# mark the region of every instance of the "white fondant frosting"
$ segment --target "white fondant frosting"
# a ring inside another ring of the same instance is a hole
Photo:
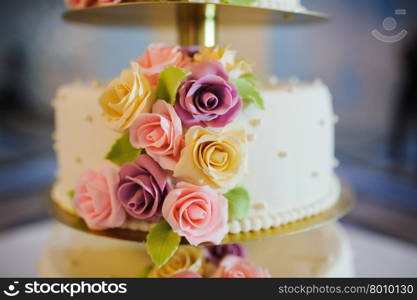
[[[111,130],[102,118],[102,112],[98,102],[100,96],[104,89],[99,83],[84,84],[80,82],[75,83],[63,86],[58,90],[56,98],[53,102],[53,106],[55,111],[55,121],[54,148],[57,154],[58,170],[56,174],[56,182],[53,188],[52,194],[57,203],[65,209],[71,212],[75,212],[74,206],[72,200],[67,193],[74,189],[78,178],[85,169],[101,170],[106,167],[115,167],[110,161],[104,159],[106,155],[116,139],[120,136],[120,133]]]
[[[339,183],[334,174],[334,132],[333,113],[331,96],[326,86],[321,81],[317,80],[310,84],[300,83],[276,84],[261,91],[267,109],[261,110],[249,106],[240,116],[238,122],[242,123],[247,129],[248,133],[254,136],[253,140],[248,142],[248,171],[241,184],[248,189],[253,203],[263,203],[263,209],[251,210],[249,219],[232,222],[229,226],[231,232],[247,231],[260,224],[263,228],[268,227],[268,219],[264,216],[270,216],[274,227],[292,221],[315,214],[329,207],[338,199],[340,191]]]
[[[330,94],[326,86],[319,81],[306,84],[293,82],[288,84],[279,84],[260,90],[265,102],[266,110],[260,110],[250,106],[244,109],[235,123],[245,127],[250,138],[248,144],[248,172],[240,183],[250,192],[252,207],[248,217],[239,221],[229,222],[229,232],[234,233],[258,230],[280,225],[316,214],[332,205],[338,198],[340,191],[339,183],[333,171],[335,165],[334,150],[334,117]],[[56,117],[55,146],[58,162],[56,181],[52,191],[52,197],[65,210],[74,213],[74,206],[68,192],[74,189],[79,176],[87,168],[98,170],[108,167],[117,167],[104,158],[120,133],[114,131],[103,121],[98,101],[103,89],[98,83],[88,84],[77,82],[60,88],[53,103]],[[138,230],[149,230],[150,223],[129,218],[123,227]]]

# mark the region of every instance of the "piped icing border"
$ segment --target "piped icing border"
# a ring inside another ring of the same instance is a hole
[[[292,209],[288,211],[261,215],[249,216],[240,220],[232,221],[228,223],[229,229],[229,233],[235,234],[243,232],[257,231],[263,229],[267,229],[280,226],[315,215],[331,207],[335,203],[336,203],[340,195],[341,189],[340,180],[335,176],[334,176],[330,190],[328,194],[322,198],[308,205]]]

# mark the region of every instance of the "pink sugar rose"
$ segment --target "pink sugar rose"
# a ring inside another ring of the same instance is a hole
[[[141,71],[145,77],[147,77],[150,82],[152,86],[156,86],[159,78],[159,74],[167,67],[172,66],[183,68],[187,67],[191,61],[190,57],[178,46],[174,47],[160,43],[155,44],[151,44],[144,53],[143,56],[138,59],[138,61]]]
[[[162,100],[158,100],[153,106],[152,113],[141,113],[130,128],[130,141],[133,147],[146,149],[147,154],[153,158],[162,168],[173,171],[180,157],[180,153],[184,146],[184,139],[181,121],[174,110],[173,106]]]
[[[202,276],[192,271],[186,270],[176,273],[173,277],[174,278],[202,278]]]
[[[84,8],[85,8],[93,6],[97,4],[97,0],[67,0],[65,1],[68,7],[79,9]]]
[[[267,270],[261,267],[254,264],[248,260],[244,258],[237,256],[231,255],[227,255],[221,262],[218,268],[213,276],[215,278],[270,278],[271,276]]]
[[[121,204],[116,198],[116,190],[119,179],[116,171],[112,169],[105,169],[100,173],[90,170],[85,171],[80,178],[75,193],[75,206],[78,213],[84,220],[90,229],[97,230],[119,227],[125,222],[126,215]]]
[[[228,231],[227,219],[228,217],[228,200],[215,190],[208,186],[198,186],[183,182],[176,184],[176,188],[169,193],[166,198],[162,208],[162,214],[165,219],[171,226],[174,231],[181,236],[186,237],[190,244],[195,245],[205,242],[211,242],[216,244],[220,243]]]

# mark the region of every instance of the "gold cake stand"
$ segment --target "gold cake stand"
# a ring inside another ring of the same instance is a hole
[[[341,189],[341,193],[337,202],[329,208],[313,216],[272,228],[234,234],[229,233],[222,242],[224,244],[245,242],[265,238],[272,236],[283,236],[302,232],[318,228],[335,221],[347,214],[353,207],[355,198],[352,189],[346,182],[342,181]],[[60,222],[75,229],[95,235],[131,241],[142,242],[146,241],[147,232],[137,230],[123,229],[118,228],[99,231],[94,231],[89,229],[81,218],[64,210],[55,203],[49,196],[46,205],[50,215]],[[184,238],[180,243],[185,244],[189,243]]]
[[[216,45],[217,33],[217,25],[224,26],[260,25],[261,26],[283,24],[294,24],[325,21],[329,19],[327,15],[317,12],[305,10],[294,11],[246,5],[238,5],[223,3],[214,3],[207,1],[190,2],[193,0],[147,0],[143,1],[127,1],[117,4],[70,10],[62,14],[65,21],[95,25],[124,26],[139,26],[168,27],[177,28],[178,42],[182,46],[195,45],[212,46]]]

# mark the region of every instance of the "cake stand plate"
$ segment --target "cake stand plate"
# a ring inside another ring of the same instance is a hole
[[[348,184],[342,181],[341,195],[336,203],[332,207],[313,216],[272,228],[234,234],[229,233],[222,242],[224,244],[245,242],[275,236],[281,236],[294,234],[314,229],[337,220],[344,216],[352,209],[354,202],[354,196],[352,190]],[[125,240],[144,242],[146,241],[147,232],[137,230],[123,229],[111,229],[100,231],[94,231],[89,229],[81,218],[69,213],[62,209],[55,203],[51,197],[47,197],[48,200],[46,204],[49,214],[62,223],[75,229],[92,234],[96,235]],[[181,244],[189,244],[183,237]]]
[[[174,0],[166,1],[150,0],[146,1],[127,1],[117,4],[93,7],[82,9],[73,9],[66,12],[62,15],[65,21],[98,25],[125,26],[149,26],[162,27],[174,26],[177,16],[177,11],[186,11],[185,15],[180,16],[192,19],[194,16],[195,9],[211,6],[215,12],[218,23],[222,25],[235,25],[239,26],[246,25],[268,25],[325,21],[329,19],[327,15],[317,12],[305,10],[286,10],[267,7],[244,5],[238,5],[223,3],[215,3],[208,1]],[[210,13],[211,9],[205,12]]]

